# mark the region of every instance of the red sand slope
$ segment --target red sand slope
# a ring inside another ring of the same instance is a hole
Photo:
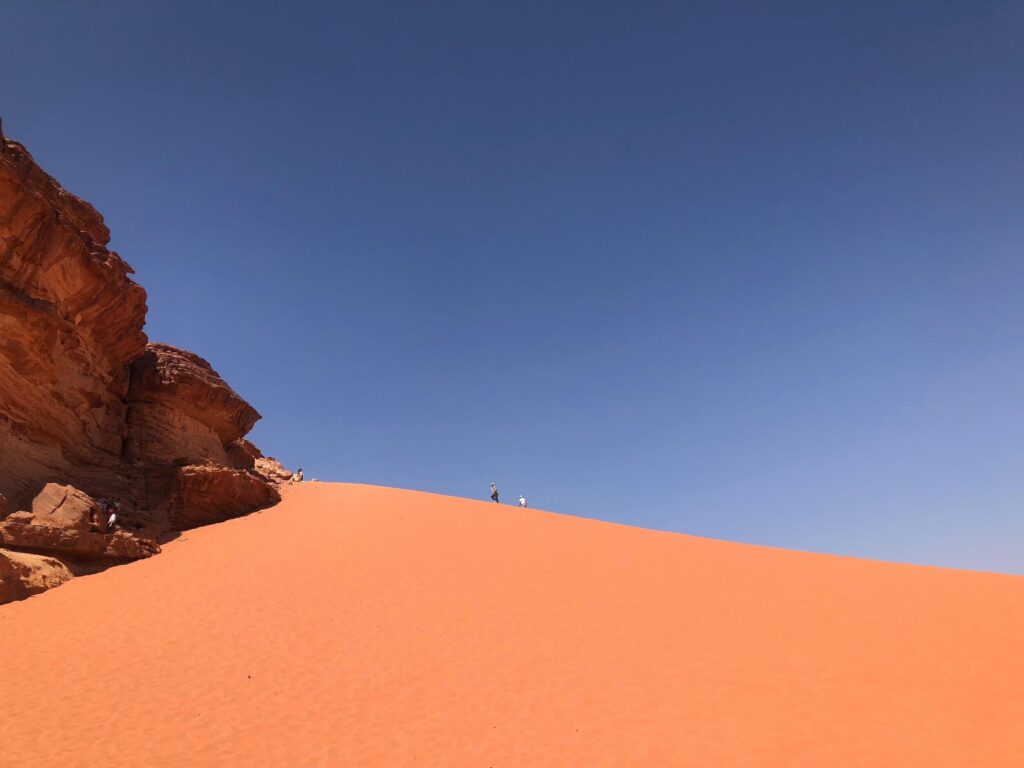
[[[24,602],[1,607],[0,764],[7,766],[464,766],[638,766],[979,767],[1024,767],[1024,578],[877,563],[738,545],[440,496],[354,485],[308,484],[288,491],[284,503],[263,513],[188,533],[158,557],[84,578]]]

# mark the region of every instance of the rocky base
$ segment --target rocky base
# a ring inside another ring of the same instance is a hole
[[[58,559],[42,555],[0,549],[0,603],[23,599],[59,585],[72,578],[71,570]]]
[[[136,560],[159,554],[161,548],[155,541],[124,531],[116,531],[110,534],[90,533],[42,526],[0,522],[0,544],[5,548],[70,556],[114,560]]]

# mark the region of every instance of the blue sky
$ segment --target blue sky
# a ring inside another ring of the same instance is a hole
[[[264,450],[315,477],[485,497],[489,481],[546,509],[735,540],[887,559],[1024,573],[1024,7],[1018,2],[369,3],[147,2],[6,0],[0,61],[0,110],[7,130],[68,188],[96,205],[150,297],[149,335],[204,355],[265,416],[252,435]]]

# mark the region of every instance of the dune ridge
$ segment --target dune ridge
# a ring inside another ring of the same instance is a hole
[[[0,606],[4,667],[0,682],[2,759],[4,766],[273,766],[891,766],[1015,768],[1024,764],[1024,577],[893,564],[735,544],[469,500],[360,485],[312,483],[286,488],[280,505],[246,517],[186,532],[156,557],[75,581],[27,601]]]

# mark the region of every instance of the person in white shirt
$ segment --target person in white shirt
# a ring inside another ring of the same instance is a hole
[[[499,503],[499,492],[497,487],[495,483],[490,483],[491,492],[490,497],[495,503]]]
[[[524,496],[520,495],[518,500],[519,502],[519,506],[523,508],[525,508],[528,506],[527,501]]]

